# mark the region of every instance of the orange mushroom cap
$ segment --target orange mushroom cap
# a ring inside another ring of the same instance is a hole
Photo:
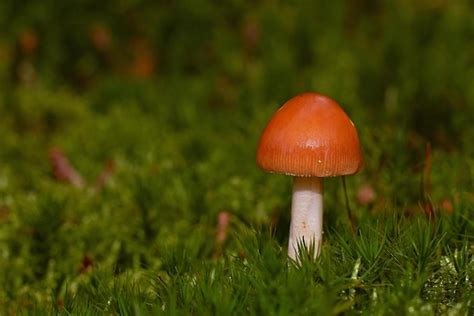
[[[276,112],[264,130],[259,142],[257,153],[257,163],[259,167],[266,171],[286,174],[296,176],[311,176],[322,177],[355,174],[362,168],[362,158],[359,140],[354,124],[338,104],[333,100],[325,96],[314,93],[304,93],[289,100]]]

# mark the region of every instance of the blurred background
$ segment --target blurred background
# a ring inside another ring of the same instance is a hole
[[[203,0],[163,1],[119,0],[24,1],[2,0],[0,6],[0,234],[3,247],[0,263],[1,282],[5,287],[0,297],[20,300],[33,286],[39,293],[35,300],[49,300],[49,288],[59,293],[91,266],[113,267],[117,272],[162,265],[163,249],[178,247],[189,234],[199,241],[195,256],[211,257],[216,247],[205,243],[205,239],[213,239],[218,216],[223,212],[251,227],[276,227],[276,239],[286,242],[291,188],[288,177],[265,174],[255,167],[255,151],[259,135],[274,111],[292,96],[305,91],[317,91],[338,101],[358,127],[367,165],[362,173],[349,179],[348,192],[357,216],[385,211],[407,214],[437,209],[452,212],[461,193],[472,199],[474,158],[474,14],[471,0],[370,1],[207,1]],[[346,220],[340,179],[327,180],[327,209],[341,210],[327,215],[327,225]]]
[[[473,109],[473,43],[472,8],[467,1],[427,1],[387,3],[375,1],[350,1],[327,4],[311,1],[288,4],[271,1],[255,2],[237,1],[221,4],[211,1],[123,1],[100,4],[95,1],[82,0],[59,4],[54,1],[3,1],[0,8],[2,31],[0,57],[4,102],[2,107],[20,116],[15,92],[26,87],[31,91],[64,89],[72,94],[91,95],[92,110],[103,113],[120,103],[135,103],[142,112],[156,112],[163,107],[187,107],[181,98],[200,105],[201,110],[240,111],[277,105],[300,91],[315,90],[333,97],[355,114],[360,126],[396,122],[395,129],[411,131],[448,151],[462,145],[463,125],[470,123],[468,115],[463,114]],[[157,101],[149,95],[154,94],[168,102]]]
[[[179,99],[183,98],[199,104],[202,110],[228,111],[273,106],[302,91],[315,90],[333,97],[355,114],[360,126],[396,122],[396,129],[407,129],[445,149],[453,149],[462,144],[463,124],[470,120],[464,113],[473,109],[473,45],[472,4],[467,1],[401,1],[396,3],[373,1],[344,1],[328,4],[312,0],[288,4],[275,1],[232,1],[225,4],[203,0],[167,1],[121,1],[101,4],[96,1],[82,0],[59,4],[55,1],[3,1],[0,8],[2,31],[0,56],[2,80],[5,107],[12,111],[18,111],[13,95],[18,87],[46,90],[65,89],[74,94],[92,94],[93,110],[103,113],[113,108],[115,103],[135,102],[142,112],[156,112],[159,107],[187,106]],[[149,100],[154,92],[167,102]]]

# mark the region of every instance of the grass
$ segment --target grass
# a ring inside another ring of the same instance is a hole
[[[470,5],[466,0],[451,4],[345,4],[293,6],[263,2],[251,9],[242,2],[218,6],[195,0],[171,4],[125,1],[120,5],[89,10],[90,2],[74,2],[66,12],[46,1],[42,11],[33,2],[25,5],[21,18],[7,13],[16,11],[15,1],[2,3],[0,22],[9,33],[0,42],[0,299],[0,314],[125,315],[171,314],[320,315],[474,315],[474,179],[472,66]],[[291,198],[291,178],[262,172],[255,166],[255,150],[261,131],[275,110],[289,97],[306,90],[316,90],[338,100],[359,128],[366,169],[352,177],[325,179],[324,240],[320,257],[314,262],[304,253],[298,266],[286,258]],[[72,171],[53,158],[51,148],[59,149],[86,184],[59,179]],[[97,48],[88,33],[100,26],[112,37],[113,48]],[[26,31],[37,37],[38,45],[31,53],[19,44]],[[138,51],[151,53],[140,62],[154,67],[134,69],[136,42],[142,43]],[[362,188],[369,188],[375,194],[364,200]],[[48,17],[64,27],[52,30]],[[33,78],[20,71],[32,68]],[[352,230],[348,207],[356,230]]]

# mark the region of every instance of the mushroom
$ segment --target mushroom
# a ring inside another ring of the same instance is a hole
[[[304,93],[289,100],[276,112],[264,130],[260,139],[257,151],[257,163],[260,168],[268,172],[281,173],[293,176],[293,187],[290,232],[288,250],[288,256],[297,262],[301,245],[313,251],[314,259],[319,255],[322,238],[323,208],[323,178],[357,173],[361,169],[362,159],[358,135],[354,124],[338,104],[328,97],[315,93]]]

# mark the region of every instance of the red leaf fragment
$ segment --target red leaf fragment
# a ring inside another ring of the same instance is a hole
[[[364,205],[368,205],[374,202],[376,198],[376,193],[372,186],[369,184],[362,184],[364,185],[360,186],[357,192],[357,199],[360,204]]]
[[[223,246],[227,237],[228,228],[230,221],[231,215],[229,212],[225,211],[221,211],[218,215],[218,219],[216,229],[216,246],[213,255],[214,257],[218,257],[221,255]]]
[[[71,164],[67,156],[63,153],[61,149],[57,148],[51,148],[49,151],[49,155],[51,162],[53,170],[54,175],[57,180],[68,183],[76,187],[80,188],[84,187],[85,183],[81,175],[75,169]]]
[[[227,238],[227,233],[231,215],[230,214],[229,212],[223,211],[221,212],[220,212],[218,216],[218,220],[216,232],[216,242],[221,245],[224,243]]]

